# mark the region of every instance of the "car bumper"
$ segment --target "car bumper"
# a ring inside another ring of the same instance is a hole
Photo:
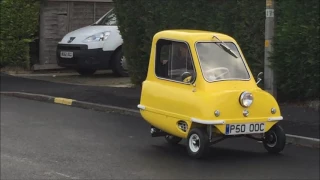
[[[221,133],[227,135],[240,135],[249,134],[262,133],[266,132],[275,124],[279,121],[283,120],[283,116],[277,116],[275,117],[262,117],[256,118],[258,117],[252,118],[235,119],[221,120],[204,120],[193,118],[191,118],[191,122],[194,123],[202,124],[207,125],[212,125],[216,127],[219,131]],[[234,125],[241,126],[241,123],[245,129],[245,124],[250,125],[260,124],[261,123],[265,124],[263,125],[264,131],[258,132],[254,131],[250,132],[251,131],[246,131],[242,132],[240,131],[235,134],[229,134],[228,130],[230,125]]]
[[[96,49],[88,49],[88,45],[86,45],[64,44],[58,44],[56,53],[57,59],[57,64],[62,67],[77,68],[101,69],[105,69],[109,68],[109,63],[111,59],[113,52],[114,51],[103,51],[102,48]],[[62,57],[61,52],[65,53],[69,55],[68,57]]]

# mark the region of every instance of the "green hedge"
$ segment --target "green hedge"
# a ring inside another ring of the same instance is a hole
[[[34,36],[38,30],[39,8],[39,4],[40,0],[2,0],[0,4],[1,11],[1,15],[0,28],[1,26],[0,41],[1,46],[0,49],[0,67],[11,66],[17,66],[25,68],[29,68],[30,64],[29,49],[29,43],[33,41],[35,37]]]
[[[266,0],[242,0],[234,1],[212,0],[199,0],[195,1],[175,0],[174,1],[156,0],[149,1],[143,0],[114,0],[120,32],[124,40],[124,53],[128,60],[132,82],[139,85],[145,80],[148,64],[150,49],[153,36],[156,32],[167,29],[175,29],[179,28],[198,29],[222,32],[232,36],[238,41],[249,63],[254,75],[263,70],[264,54],[265,5]],[[310,0],[306,1],[296,0],[290,0],[290,4],[286,1],[277,1],[276,11],[277,21],[276,25],[275,52],[273,56],[273,67],[277,75],[278,94],[282,94],[283,100],[297,100],[314,98],[319,96],[319,4],[318,0]]]
[[[263,9],[265,4],[262,0],[253,5],[251,0],[243,0],[242,3],[228,3],[224,1],[215,1],[209,5],[207,0],[188,1],[180,0],[169,1],[157,0],[150,1],[140,0],[131,1],[121,0],[115,0],[115,8],[118,18],[120,31],[124,40],[124,52],[129,62],[130,71],[133,83],[140,84],[145,79],[152,39],[155,33],[162,30],[176,28],[200,29],[217,31],[229,34],[236,38],[245,54],[255,75],[264,68],[262,64],[264,52],[264,18],[265,14]],[[263,48],[258,49],[259,45]]]
[[[275,50],[272,57],[273,66],[272,66],[277,76],[276,78],[279,98],[286,100],[312,100],[315,98],[319,98],[319,75],[320,67],[319,44],[320,46],[319,37],[319,0],[309,0],[305,1],[297,0],[290,0],[290,3],[283,1],[277,0],[277,6],[276,10],[277,14],[277,22],[274,46]]]

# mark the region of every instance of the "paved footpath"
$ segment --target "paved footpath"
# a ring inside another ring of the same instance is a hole
[[[288,145],[280,155],[271,155],[266,152],[262,144],[249,139],[239,138],[226,140],[211,147],[207,159],[197,160],[189,158],[186,151],[185,140],[176,146],[169,146],[163,138],[154,138],[150,137],[149,125],[141,118],[118,114],[100,112],[66,106],[16,98],[12,97],[1,96],[1,179],[191,179],[214,179],[218,180],[245,179],[259,180],[272,179],[278,180],[283,179],[319,179],[319,149]]]
[[[141,88],[122,88],[102,87],[90,86],[74,85],[29,79],[23,78],[2,74],[1,75],[1,91],[13,91],[48,95],[57,97],[61,97],[94,103],[122,107],[137,110],[137,104],[139,104]],[[281,111],[285,120],[279,123],[284,127],[287,134],[291,134],[315,138],[319,138],[320,134],[319,133],[319,113],[314,110],[285,105],[281,105]]]

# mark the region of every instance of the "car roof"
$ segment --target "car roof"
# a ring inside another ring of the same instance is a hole
[[[212,41],[214,35],[223,41],[235,41],[231,36],[221,33],[217,32],[201,30],[185,29],[174,29],[170,30],[164,30],[159,32],[155,34],[154,38],[157,39],[169,39],[185,41],[194,41],[192,42],[201,41]],[[218,41],[217,39],[214,40]]]

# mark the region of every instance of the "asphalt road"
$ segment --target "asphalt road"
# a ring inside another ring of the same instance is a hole
[[[57,83],[39,80],[17,77],[0,73],[0,79],[1,83],[0,90],[10,92],[23,92],[37,94],[42,94],[59,97],[74,99],[81,101],[128,108],[137,110],[137,106],[140,101],[141,87],[131,88],[99,87],[95,86],[73,85],[61,83]],[[279,123],[285,128],[285,133],[296,135],[316,138],[320,138],[319,127],[320,126],[319,119],[319,112],[309,109],[288,105],[280,105],[281,113],[285,119]]]
[[[249,139],[230,139],[216,145],[211,149],[211,153],[206,160],[195,160],[188,157],[184,143],[175,147],[167,145],[163,138],[151,138],[149,134],[149,125],[140,118],[115,114],[111,114],[40,102],[1,96],[1,179],[76,179],[194,179],[319,179],[319,150],[288,145],[282,155],[268,155],[262,145]]]

